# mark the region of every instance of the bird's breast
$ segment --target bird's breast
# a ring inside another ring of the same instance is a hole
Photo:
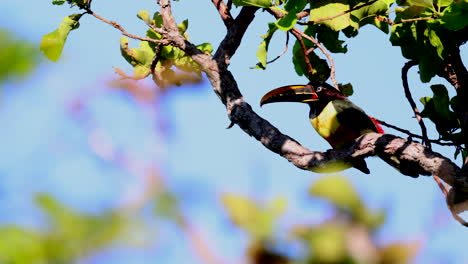
[[[312,125],[319,135],[326,139],[328,138],[339,128],[340,124],[337,117],[338,112],[336,110],[332,102],[333,101],[329,102],[317,116],[311,120]]]
[[[347,147],[354,142],[354,140],[362,134],[369,132],[373,132],[366,129],[361,131],[359,128],[355,129],[351,127],[346,126],[340,123],[338,116],[340,114],[346,109],[350,109],[355,106],[351,102],[347,101],[339,100],[337,103],[336,100],[328,103],[318,115],[310,120],[314,128],[318,133],[323,138],[328,141],[331,146],[336,149],[341,149]]]

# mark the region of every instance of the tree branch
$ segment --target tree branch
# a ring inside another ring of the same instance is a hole
[[[468,137],[466,136],[468,133],[468,104],[465,102],[468,102],[468,72],[466,68],[463,63],[460,53],[459,47],[450,52],[445,60],[444,59],[443,69],[438,75],[444,78],[451,84],[455,87],[459,101],[464,103],[460,103],[459,116],[461,123],[462,132],[465,136],[463,141],[465,148],[468,148]],[[467,174],[468,172],[468,160],[465,160],[465,165],[463,166],[467,168]]]
[[[415,102],[412,97],[411,92],[409,88],[407,76],[409,69],[414,66],[418,63],[414,61],[408,61],[404,66],[402,69],[402,78],[405,95],[408,101],[411,106],[419,125],[420,125],[422,133],[423,143],[429,148],[431,148],[431,144],[428,138],[427,134],[427,130],[419,110],[417,107]]]
[[[291,32],[296,38],[300,45],[304,56],[304,61],[308,69],[308,79],[311,80],[313,73],[314,70],[310,61],[309,56],[309,52],[303,40],[301,35],[297,32],[299,30],[294,30],[294,28]]]
[[[391,128],[407,135],[412,138],[415,138],[423,140],[423,136],[413,133],[410,131],[388,123],[382,120],[374,118],[378,123],[384,126]],[[429,139],[429,142],[443,146],[455,146],[456,144],[449,142],[442,142],[441,140],[437,140]]]
[[[211,0],[214,5],[217,9],[226,27],[229,28],[234,21],[232,16],[229,10],[230,8],[225,4],[223,0]]]
[[[124,35],[130,38],[143,41],[146,41],[159,44],[163,44],[165,45],[169,44],[167,40],[163,39],[159,40],[151,38],[143,37],[142,37],[128,33],[120,24],[114,21],[110,21],[97,14],[90,9],[86,7],[86,13],[93,15],[96,18],[107,24],[108,24],[121,31],[122,35]],[[162,32],[162,30],[158,29],[157,32]],[[151,26],[151,28],[156,28],[152,26]]]

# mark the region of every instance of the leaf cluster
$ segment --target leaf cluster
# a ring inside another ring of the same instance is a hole
[[[287,212],[287,204],[285,198],[277,198],[267,202],[261,203],[244,196],[233,194],[225,194],[221,197],[222,203],[232,223],[250,236],[251,243],[247,251],[252,263],[363,263],[409,263],[417,251],[415,246],[409,243],[396,243],[384,246],[377,245],[374,236],[383,225],[385,221],[385,210],[370,210],[363,202],[354,188],[345,177],[335,175],[326,177],[322,177],[310,186],[309,194],[312,199],[321,199],[328,203],[334,214],[331,218],[320,223],[308,224],[295,224],[284,234],[281,228],[281,219]],[[352,243],[361,239],[367,243],[367,255],[373,255],[370,259],[363,256],[353,250]],[[293,243],[299,243],[305,250],[295,255],[288,254],[288,247]]]
[[[49,263],[53,264],[66,263],[73,263],[80,259],[98,251],[108,247],[117,241],[121,241],[127,243],[131,243],[131,239],[128,235],[129,230],[137,225],[131,220],[111,210],[102,213],[98,215],[88,215],[77,211],[65,205],[47,194],[38,194],[36,198],[36,203],[44,214],[48,225],[38,230],[14,225],[2,225],[0,228],[0,234],[2,238],[0,241],[0,263]]]

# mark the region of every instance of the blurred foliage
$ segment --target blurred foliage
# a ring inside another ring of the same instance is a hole
[[[258,264],[277,263],[318,263],[341,264],[376,263],[410,263],[420,247],[418,242],[402,242],[381,246],[377,241],[375,235],[385,222],[385,214],[383,210],[374,210],[367,208],[356,191],[344,176],[337,175],[319,178],[309,189],[309,193],[312,199],[321,199],[327,202],[334,213],[332,217],[320,223],[306,224],[293,224],[286,235],[278,233],[281,215],[285,213],[285,200],[281,198],[273,200],[265,205],[243,196],[231,194],[226,194],[221,197],[224,206],[232,222],[252,238],[247,253],[250,259],[250,263]],[[288,250],[298,243],[303,249],[299,255],[288,255]]]
[[[385,217],[381,210],[376,211],[366,207],[352,185],[342,176],[336,175],[321,178],[310,186],[309,193],[312,200],[321,199],[328,203],[333,214],[322,222],[302,224],[294,223],[286,228],[287,232],[280,232],[281,217],[286,213],[286,199],[281,197],[262,203],[241,195],[230,193],[221,196],[222,205],[233,224],[248,234],[249,244],[245,253],[250,264],[321,263],[342,264],[377,263],[383,264],[398,263],[410,263],[420,247],[418,242],[402,242],[380,245],[374,235],[383,225]],[[0,263],[17,264],[46,264],[78,263],[83,259],[115,245],[122,244],[129,246],[142,244],[135,243],[134,234],[146,236],[144,240],[147,244],[154,240],[153,226],[146,225],[135,215],[121,208],[108,210],[95,215],[81,213],[67,206],[47,194],[37,194],[36,203],[45,216],[46,224],[39,228],[28,228],[15,225],[4,225],[0,227]],[[155,196],[156,203],[155,216],[174,222],[181,229],[186,228],[180,217],[181,212],[177,204],[177,197],[166,190]],[[300,245],[300,254],[291,254],[291,249]],[[198,243],[199,240],[189,240],[189,243]]]
[[[25,40],[18,38],[6,30],[0,28],[0,84],[8,80],[24,78],[28,74],[34,69],[38,62],[39,58],[36,45]]]
[[[78,212],[63,204],[52,197],[45,194],[39,194],[36,198],[37,205],[45,215],[47,225],[37,230],[13,225],[5,225],[0,228],[0,263],[24,264],[39,263],[57,264],[64,263],[73,263],[84,257],[88,256],[112,245],[119,241],[123,243],[134,244],[135,241],[130,234],[132,230],[135,231],[135,227],[144,227],[141,222],[114,210],[103,212],[98,215],[90,215]]]

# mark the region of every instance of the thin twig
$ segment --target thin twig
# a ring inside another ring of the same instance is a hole
[[[436,19],[433,17],[424,17],[408,19],[403,19],[397,22],[394,22],[392,21],[388,18],[383,17],[379,16],[376,16],[377,19],[383,22],[385,22],[389,24],[390,25],[396,25],[398,24],[411,22],[418,21],[424,21]]]
[[[423,139],[422,137],[423,142],[429,149],[431,148],[431,144],[428,138],[427,134],[427,130],[419,110],[416,105],[415,101],[412,97],[411,92],[409,88],[407,75],[410,68],[418,64],[417,63],[416,61],[409,61],[403,66],[402,71],[402,78],[405,95],[408,101],[411,106],[419,125],[420,125]]]
[[[308,54],[308,50],[305,44],[301,35],[297,32],[299,30],[293,30],[295,29],[291,30],[291,33],[295,36],[301,47],[302,53],[303,51],[304,59],[305,63],[308,69],[308,79],[311,80],[314,70],[310,61]]]
[[[422,140],[423,138],[422,136],[411,132],[409,130],[403,129],[394,125],[388,123],[384,121],[374,118],[378,123],[384,126],[391,128],[400,132],[406,134],[412,138],[417,138]],[[445,146],[456,146],[456,144],[449,142],[443,142],[440,140],[429,139],[429,142],[440,145]]]
[[[286,40],[285,47],[281,53],[275,58],[267,62],[266,64],[268,64],[272,63],[278,59],[287,52],[288,48],[289,40],[289,32],[286,32]]]
[[[409,88],[407,75],[410,68],[418,64],[416,61],[409,61],[402,67],[402,78],[405,95],[412,108],[419,125],[421,126],[423,144],[427,146],[428,149],[431,149],[431,143],[427,135],[427,130],[421,115],[412,97],[411,92]],[[438,185],[438,186],[446,198],[447,197],[448,191],[447,187],[441,183],[439,178],[435,174],[431,175]],[[449,209],[453,212],[449,206]]]
[[[161,44],[169,44],[168,40],[158,40],[150,38],[144,37],[142,37],[128,33],[120,24],[114,21],[110,21],[97,14],[90,9],[86,9],[87,13],[92,15],[103,22],[108,24],[121,31],[122,35],[124,35],[130,38],[138,40],[151,42]]]
[[[330,65],[330,77],[333,84],[336,89],[339,90],[335,75],[335,67],[333,59],[328,51],[314,38],[297,29],[298,28],[295,28],[291,29],[291,32],[295,32],[299,34],[313,43],[318,47],[327,58]]]

